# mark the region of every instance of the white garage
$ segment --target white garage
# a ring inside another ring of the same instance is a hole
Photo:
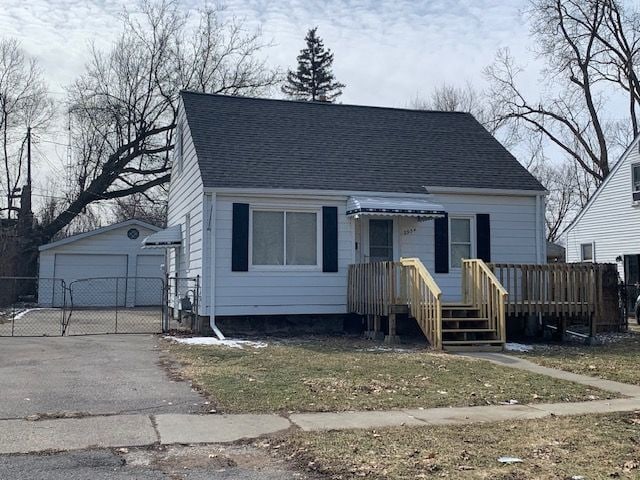
[[[62,239],[40,247],[38,303],[43,306],[59,306],[65,297],[62,293],[62,284],[67,289],[66,302],[78,307],[149,306],[162,305],[162,295],[164,254],[142,249],[142,239],[160,230],[159,228],[138,220],[130,220]]]

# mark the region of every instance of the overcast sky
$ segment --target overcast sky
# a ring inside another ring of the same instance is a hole
[[[499,47],[508,46],[521,64],[536,65],[535,57],[530,50],[531,43],[521,10],[526,4],[526,0],[416,0],[410,1],[370,0],[226,0],[226,12],[243,18],[251,24],[262,28],[265,38],[275,43],[267,52],[270,63],[284,68],[293,67],[308,27],[319,26],[318,33],[335,54],[334,69],[337,79],[347,85],[340,101],[344,103],[405,107],[417,94],[427,96],[434,87],[446,83],[463,85],[466,80],[479,85],[482,81],[482,69],[490,63]],[[28,53],[40,59],[54,98],[63,98],[60,92],[81,73],[87,58],[88,44],[93,41],[100,47],[107,48],[120,30],[121,24],[117,17],[127,2],[115,0],[0,0],[0,35],[17,37]],[[50,145],[40,149],[52,164],[58,162],[57,157],[64,156],[64,148]],[[531,72],[525,79],[530,88],[535,88],[539,78]],[[195,7],[201,3],[194,0],[181,1],[185,8]]]

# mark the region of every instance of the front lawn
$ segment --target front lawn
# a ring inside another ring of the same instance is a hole
[[[329,477],[343,480],[360,478],[381,479],[398,479],[445,478],[449,479],[540,480],[598,479],[611,478],[636,479],[640,477],[640,417],[637,413],[594,416],[566,417],[554,417],[537,420],[456,426],[418,427],[401,427],[385,429],[320,432],[296,432],[288,436],[260,443],[265,447],[294,460],[303,468],[321,473]],[[502,457],[512,457],[523,461],[511,465],[497,461]]]
[[[194,384],[210,396],[217,410],[229,413],[340,411],[351,410],[378,410],[404,408],[489,405],[516,401],[522,403],[576,401],[615,398],[615,394],[580,385],[493,364],[488,362],[433,352],[421,347],[402,350],[383,349],[377,344],[354,337],[328,338],[322,337],[303,341],[272,342],[265,348],[232,348],[217,346],[190,346],[170,344],[169,349],[182,366],[180,374],[193,380]]]
[[[635,385],[640,385],[640,335],[636,331],[625,334],[604,337],[605,344],[590,346],[581,345],[577,346],[563,345],[538,346],[531,352],[520,355],[524,358],[540,365],[572,372]]]

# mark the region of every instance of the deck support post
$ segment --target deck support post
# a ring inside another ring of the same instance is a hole
[[[373,326],[372,337],[370,337],[374,340],[383,340],[384,338],[384,333],[382,332],[381,325],[381,316],[379,315],[374,315],[373,318]]]
[[[388,319],[388,335],[384,339],[385,344],[400,344],[400,339],[397,333],[397,324],[396,313],[390,313]]]
[[[366,316],[365,314],[366,320],[366,329],[364,335],[366,339],[373,339],[374,337],[374,326],[373,315],[369,314],[367,314]]]

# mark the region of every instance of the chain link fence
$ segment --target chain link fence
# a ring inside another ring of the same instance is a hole
[[[68,309],[66,302],[66,286],[64,280],[55,278],[42,279],[27,277],[0,277],[0,336],[59,336],[63,335]],[[42,304],[38,300],[42,298]]]
[[[164,279],[156,277],[111,277],[78,279],[67,283],[62,279],[0,277],[0,336],[46,336],[130,333],[162,333],[166,311]]]

